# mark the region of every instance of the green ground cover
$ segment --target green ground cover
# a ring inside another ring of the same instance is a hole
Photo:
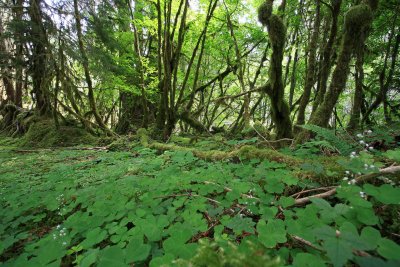
[[[289,156],[298,158],[299,164],[293,164],[236,156],[219,161],[208,161],[195,156],[191,151],[182,150],[162,151],[137,145],[127,151],[82,150],[78,147],[70,148],[25,150],[4,144],[0,150],[0,260],[3,266],[182,266],[321,266],[330,265],[339,266],[357,264],[363,266],[400,266],[400,247],[398,243],[400,190],[398,186],[398,175],[377,175],[379,169],[399,161],[399,149],[383,153],[357,153],[357,156],[324,157],[306,146],[295,151],[283,151]],[[339,185],[337,193],[326,199],[314,198],[302,205],[295,202],[307,195],[304,190],[319,188],[315,193],[325,192],[329,189],[320,189],[328,180],[331,185]],[[215,139],[202,144],[214,147]],[[231,141],[226,147],[242,145]],[[358,181],[373,176],[369,183]],[[304,149],[308,149],[309,156],[304,156]]]

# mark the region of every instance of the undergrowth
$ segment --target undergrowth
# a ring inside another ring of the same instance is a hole
[[[400,162],[400,149],[393,147],[387,151],[367,150],[355,144],[349,156],[339,155],[330,141],[313,141],[294,150],[275,151],[297,159],[295,165],[263,159],[247,158],[240,154],[215,161],[203,159],[187,148],[206,153],[206,147],[219,148],[225,153],[254,144],[256,139],[230,141],[213,138],[198,140],[176,138],[171,140],[173,145],[164,150],[151,148],[152,140],[146,139],[147,147],[140,145],[140,140],[131,137],[114,144],[114,151],[73,150],[67,149],[48,150],[44,149],[22,150],[4,141],[0,153],[0,241],[0,261],[5,266],[158,266],[340,266],[348,265],[373,266],[396,266],[400,265],[399,218],[400,190],[398,184],[398,175],[378,175],[380,169]],[[296,205],[297,199],[326,191],[326,185],[337,186],[337,193],[326,199],[314,198],[306,205]],[[356,183],[352,180],[371,175],[376,177],[365,183]]]

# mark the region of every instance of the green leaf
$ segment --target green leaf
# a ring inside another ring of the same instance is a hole
[[[400,162],[400,149],[395,149],[397,150],[389,150],[382,154],[386,157],[397,162]]]
[[[112,247],[107,247],[99,252],[99,261],[97,266],[100,267],[106,267],[110,266],[121,267],[125,267],[129,265],[125,263],[125,254],[123,250],[120,247],[116,246],[110,246]]]
[[[274,219],[276,220],[271,220],[267,223],[263,220],[258,222],[257,226],[258,238],[261,243],[265,246],[269,248],[273,248],[274,247],[279,243],[283,243],[287,241],[286,234],[285,226],[283,221],[282,220],[278,220]]]
[[[335,267],[340,267],[344,265],[348,260],[352,259],[353,255],[352,252],[352,248],[345,242],[338,238],[332,238],[325,241],[324,242],[323,246],[326,251],[327,251],[327,255],[330,259]]]
[[[393,241],[385,238],[383,238],[379,241],[378,245],[378,249],[377,250],[380,255],[385,258],[389,260],[400,260],[400,246]]]
[[[279,200],[279,205],[280,205],[284,208],[286,208],[295,204],[295,201],[293,197],[288,197],[282,196]]]
[[[228,218],[224,217],[226,218],[220,221],[225,226],[231,229],[235,232],[236,235],[242,234],[244,231],[250,233],[254,233],[254,227],[255,223],[253,222],[251,218],[243,218],[242,216],[238,215],[232,218]]]
[[[101,228],[98,227],[90,231],[86,234],[86,239],[79,245],[82,246],[84,248],[89,248],[96,244],[97,244],[104,240],[107,235],[107,231],[101,229]]]
[[[93,250],[90,250],[84,254],[84,257],[79,264],[80,267],[89,267],[96,262],[98,254],[99,254],[99,250],[97,249]]]
[[[326,265],[324,261],[319,257],[315,255],[308,253],[297,253],[293,261],[293,266],[300,267],[325,267]]]
[[[361,237],[364,241],[364,242],[367,247],[365,250],[375,250],[378,245],[379,240],[380,242],[381,237],[380,232],[374,228],[367,226],[368,227],[364,227],[361,232]]]
[[[150,253],[151,247],[149,244],[144,244],[142,239],[132,239],[126,247],[125,252],[126,250],[126,258],[128,263],[136,262],[137,261],[144,261],[148,257]]]
[[[378,200],[380,202],[384,204],[392,204],[399,205],[400,203],[400,188],[396,187],[394,187],[391,185],[385,184],[379,187],[375,187],[368,184],[364,186],[364,190],[367,194],[372,196]]]

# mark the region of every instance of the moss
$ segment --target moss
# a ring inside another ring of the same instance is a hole
[[[271,149],[260,149],[250,146],[243,146],[237,151],[237,155],[249,159],[254,159],[254,158],[267,160],[274,161],[287,164],[291,166],[299,165],[300,161],[300,160]]]
[[[369,27],[372,21],[372,11],[369,5],[365,4],[361,4],[348,9],[350,10],[346,13],[345,20],[345,36],[348,38],[357,38],[357,40],[353,39],[354,43],[359,42],[360,35],[364,33]]]
[[[75,126],[62,126],[58,129],[56,129],[53,119],[43,119],[35,118],[37,119],[30,119],[36,121],[30,121],[30,126],[27,132],[23,137],[21,141],[21,146],[36,147],[63,147],[70,146],[94,144],[97,142],[97,138],[91,135],[83,129]]]
[[[143,128],[141,128],[137,130],[137,136],[138,136],[141,143],[144,147],[147,147],[149,144],[149,138],[147,130]]]
[[[292,138],[293,135],[292,130],[292,123],[290,117],[290,109],[284,98],[284,89],[282,77],[282,63],[286,37],[286,32],[287,30],[285,25],[280,17],[272,13],[273,0],[267,0],[259,7],[258,14],[259,19],[262,24],[267,27],[272,48],[272,53],[270,62],[269,77],[269,84],[264,87],[270,99],[271,107],[271,116],[275,126],[277,139],[288,138]]]
[[[269,19],[272,13],[273,5],[273,1],[269,0],[261,4],[258,9],[258,20],[265,26],[267,26],[269,23]]]
[[[129,136],[124,136],[119,138],[118,138],[112,142],[108,145],[108,149],[111,151],[129,151],[131,150],[139,144],[139,142],[136,142],[130,139]]]
[[[273,45],[275,46],[283,51],[286,38],[286,33],[287,29],[282,20],[278,15],[273,14],[270,16],[269,35],[270,39]]]

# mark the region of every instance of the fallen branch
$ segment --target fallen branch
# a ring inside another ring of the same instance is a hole
[[[400,166],[395,166],[391,166],[383,169],[380,169],[378,173],[373,173],[360,176],[355,179],[355,184],[356,184],[367,181],[368,180],[382,174],[394,174],[398,172],[400,172]],[[338,186],[337,186],[332,189],[326,192],[306,197],[298,199],[295,200],[295,204],[293,205],[302,205],[307,203],[311,201],[311,198],[326,198],[335,195],[337,191]]]
[[[314,249],[320,251],[322,251],[322,249],[316,246],[309,241],[302,238],[298,236],[292,235],[291,234],[291,238],[297,241]]]
[[[76,150],[81,151],[79,150],[96,151],[108,151],[109,147],[107,146],[103,147],[58,147],[39,149],[22,149],[12,150],[12,152],[19,153],[36,153],[49,151],[60,150]]]
[[[334,186],[330,186],[328,187],[314,188],[306,190],[301,191],[291,195],[291,197],[295,198],[300,196],[301,195],[313,192],[320,191],[327,191],[332,189],[336,187]]]
[[[176,194],[161,196],[155,197],[152,199],[159,199],[159,198],[163,199],[167,198],[184,197],[201,197],[207,199],[207,200],[216,204],[222,204],[219,201],[203,196],[195,194],[187,193],[185,194]]]

